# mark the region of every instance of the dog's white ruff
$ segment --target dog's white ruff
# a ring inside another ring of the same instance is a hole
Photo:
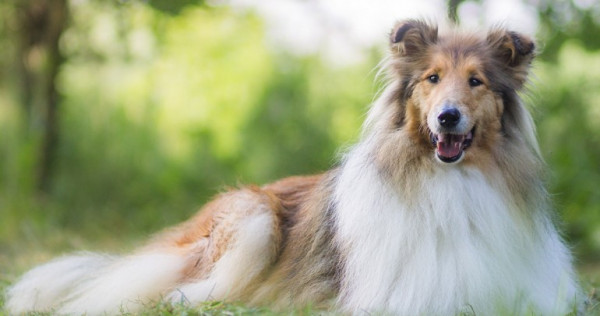
[[[379,311],[391,312],[395,314],[451,314],[462,311],[485,315],[498,313],[521,314],[531,310],[547,315],[562,314],[572,308],[571,303],[578,291],[571,265],[569,252],[547,216],[540,216],[534,221],[524,221],[521,213],[535,210],[518,209],[499,173],[486,176],[476,168],[462,166],[438,164],[433,171],[420,173],[420,185],[411,201],[402,201],[396,187],[386,182],[369,157],[375,143],[366,141],[354,148],[344,163],[335,193],[337,239],[346,254],[340,301],[342,308],[353,313]]]

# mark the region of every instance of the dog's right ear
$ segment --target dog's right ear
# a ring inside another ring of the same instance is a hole
[[[400,56],[407,56],[419,54],[425,51],[428,46],[435,43],[438,37],[438,28],[419,20],[406,20],[396,24],[390,35],[390,47],[393,54]]]

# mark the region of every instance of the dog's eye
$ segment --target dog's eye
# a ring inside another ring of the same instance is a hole
[[[469,81],[469,85],[472,87],[476,87],[482,85],[483,83],[482,81],[476,78],[470,78]]]
[[[438,83],[440,80],[439,76],[436,74],[430,76],[426,79],[430,82],[433,83]]]

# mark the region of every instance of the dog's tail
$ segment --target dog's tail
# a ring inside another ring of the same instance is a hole
[[[114,257],[98,254],[84,253],[60,258],[33,269],[24,275],[15,285],[7,290],[6,307],[10,314],[21,314],[34,311],[51,312],[62,314],[83,314],[94,315],[107,313],[112,314],[120,312],[134,312],[154,300],[158,300],[165,291],[173,287],[180,280],[185,261],[181,255],[169,253],[145,253],[123,257]]]

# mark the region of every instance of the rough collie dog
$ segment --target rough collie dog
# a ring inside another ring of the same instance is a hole
[[[525,83],[534,52],[534,42],[524,35],[498,28],[482,36],[451,31],[441,35],[435,26],[411,19],[397,24],[390,36],[390,56],[386,65],[391,81],[370,110],[360,141],[346,154],[340,166],[320,175],[287,178],[261,187],[251,186],[219,195],[190,220],[155,237],[151,242],[131,255],[119,258],[87,253],[60,258],[27,272],[8,292],[6,306],[10,312],[47,311],[70,314],[93,314],[140,310],[144,305],[160,299],[190,305],[207,300],[228,300],[283,309],[308,305],[352,314],[375,313],[411,315],[450,315],[463,312],[478,314],[561,314],[573,311],[579,291],[569,251],[557,231],[541,176],[545,167],[538,148],[531,117],[519,100],[518,93]]]

